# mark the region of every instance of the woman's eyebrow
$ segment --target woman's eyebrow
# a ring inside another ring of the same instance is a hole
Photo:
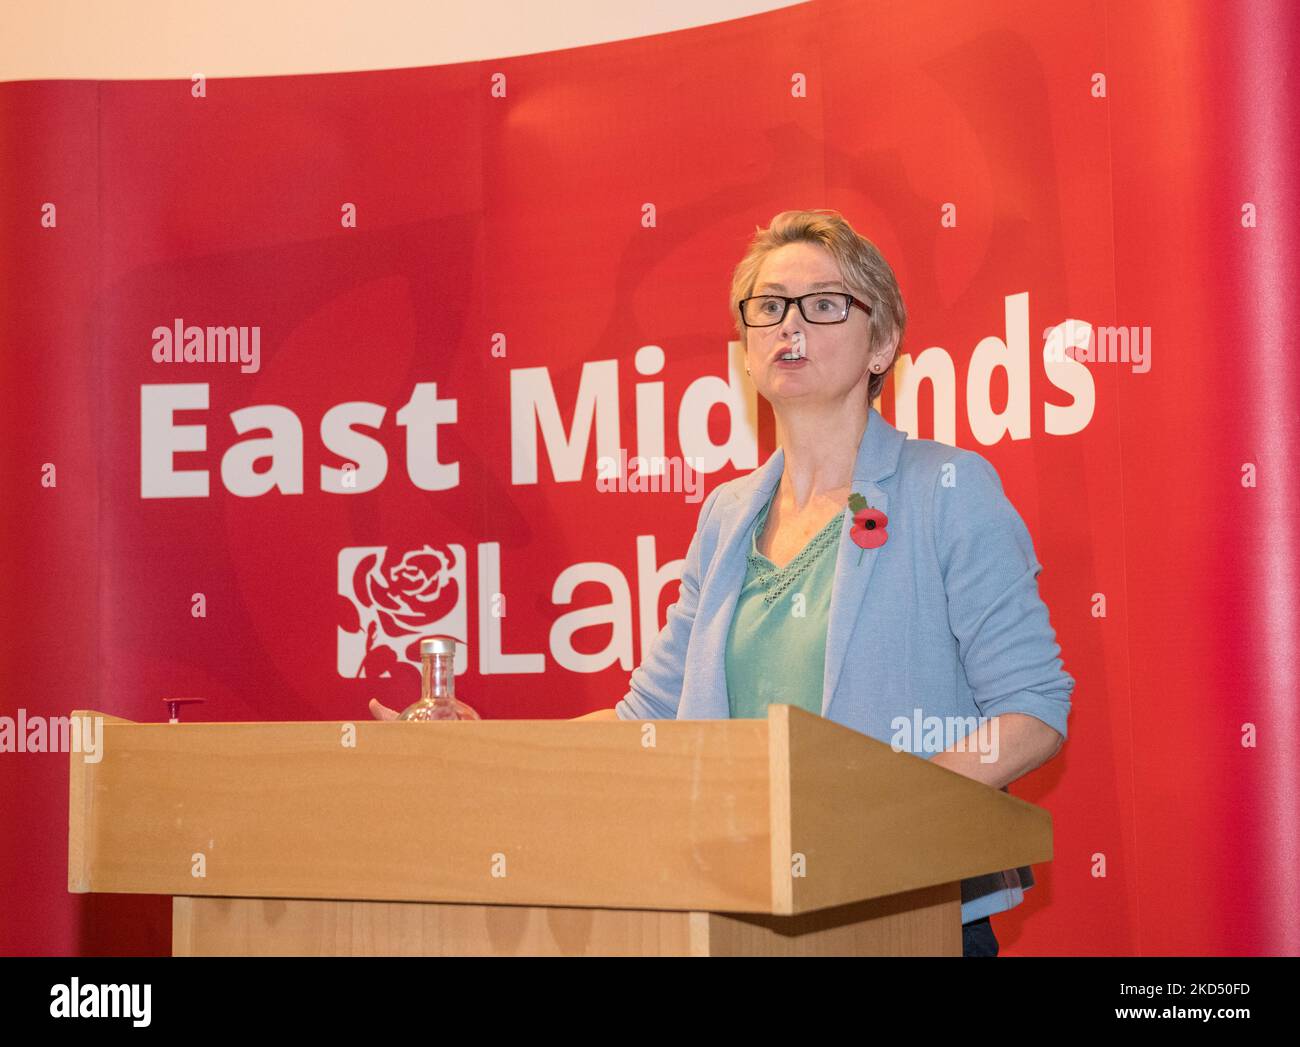
[[[841,280],[820,282],[813,285],[809,290],[815,290],[835,286],[844,286]],[[764,282],[755,290],[768,289],[780,291],[786,291],[785,285],[778,283]]]

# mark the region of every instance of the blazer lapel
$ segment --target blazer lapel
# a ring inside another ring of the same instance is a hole
[[[835,577],[829,614],[823,684],[822,716],[827,718],[835,690],[842,672],[853,628],[861,613],[872,572],[883,546],[872,549],[862,549],[851,538],[853,515],[846,504],[836,562]],[[905,435],[887,422],[873,407],[869,413],[868,424],[860,444],[851,488],[865,498],[870,507],[889,515],[889,496],[878,482],[895,473]]]
[[[862,549],[851,538],[853,514],[846,508],[844,514],[828,623],[823,684],[822,716],[826,718],[845,660],[850,636],[861,609],[870,579],[880,548]],[[888,515],[888,496],[876,482],[854,479],[851,490],[864,496],[870,507]]]
[[[693,630],[699,633],[698,647],[694,638],[688,650],[683,681],[683,692],[678,714],[679,719],[726,719],[730,717],[725,658],[731,624],[746,574],[750,528],[778,484],[783,470],[784,451],[778,448],[765,464],[752,472],[732,488],[726,512],[718,514],[721,520],[717,541],[709,567],[701,580],[700,603],[697,608]],[[698,663],[690,656],[698,652]]]

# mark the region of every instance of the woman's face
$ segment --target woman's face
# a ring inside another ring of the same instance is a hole
[[[869,316],[864,310],[851,305],[847,321],[833,324],[814,324],[805,320],[796,304],[789,304],[784,320],[771,326],[746,328],[746,361],[758,391],[774,405],[796,398],[834,402],[842,400],[859,388],[864,396],[871,374],[869,367],[874,362],[879,368],[888,362],[889,347],[873,352],[870,346]],[[818,290],[853,293],[845,283],[834,256],[821,245],[801,242],[788,244],[769,252],[760,268],[752,295],[773,294],[795,297]],[[780,362],[779,357],[793,349],[803,357],[793,364]]]

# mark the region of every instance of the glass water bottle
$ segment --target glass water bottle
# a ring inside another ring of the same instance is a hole
[[[449,636],[424,637],[420,642],[422,684],[420,700],[411,705],[400,714],[398,720],[423,722],[465,720],[481,720],[479,714],[468,705],[456,699],[454,695],[454,658],[456,639]]]

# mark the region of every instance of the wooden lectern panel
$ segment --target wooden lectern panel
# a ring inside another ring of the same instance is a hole
[[[658,910],[476,905],[428,903],[184,897],[174,898],[173,956],[827,956],[961,956],[960,885],[948,885],[789,917]]]
[[[807,912],[1050,860],[1053,852],[1050,812],[911,754],[896,753],[887,744],[793,706],[770,709],[772,776],[774,914]],[[800,856],[799,875],[787,875],[793,863],[790,855]]]
[[[104,724],[102,762],[73,761],[69,890],[165,894],[690,909],[767,912],[771,904],[767,722],[670,723],[648,733],[642,723],[555,720],[429,723]]]

